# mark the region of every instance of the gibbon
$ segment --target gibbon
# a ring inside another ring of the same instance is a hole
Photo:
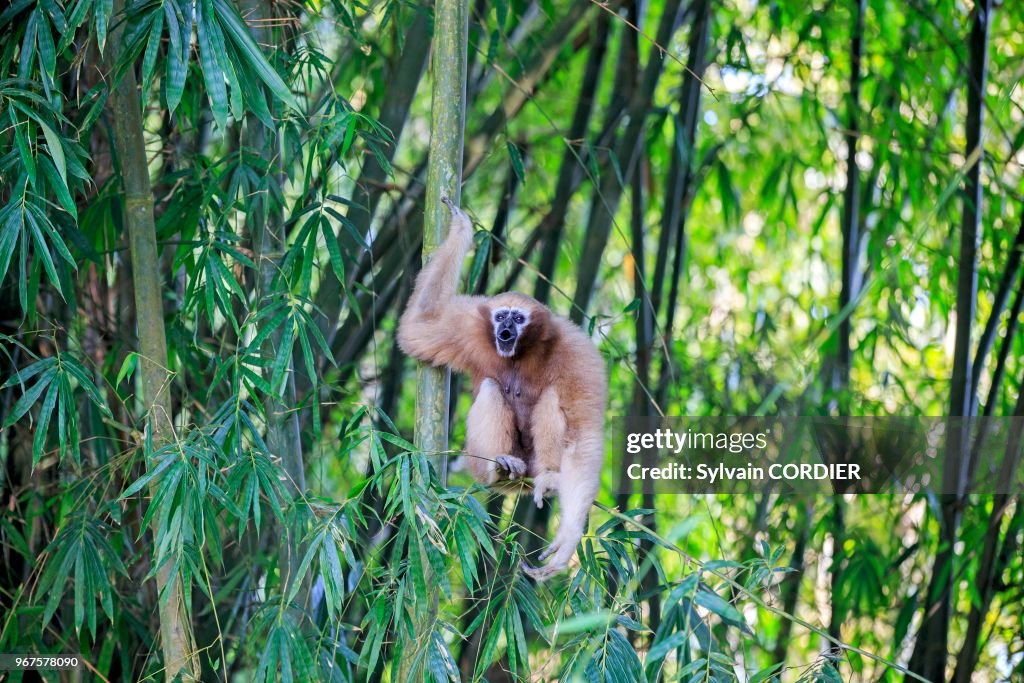
[[[472,376],[473,401],[467,417],[465,450],[468,468],[477,481],[488,485],[532,476],[534,503],[542,508],[544,495],[557,492],[561,505],[561,521],[553,542],[539,556],[548,563],[537,568],[524,565],[525,572],[539,582],[565,569],[584,533],[590,507],[598,493],[603,456],[603,434],[607,387],[604,360],[586,334],[578,326],[554,314],[545,306],[527,295],[510,292],[491,297],[455,295],[462,263],[473,241],[473,227],[467,215],[444,197],[452,216],[448,236],[420,273],[406,309],[399,322],[397,340],[404,353],[423,361]]]

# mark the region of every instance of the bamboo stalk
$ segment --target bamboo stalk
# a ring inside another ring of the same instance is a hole
[[[984,113],[984,98],[988,57],[988,37],[992,6],[991,0],[980,0],[975,5],[973,23],[969,41],[970,58],[969,63],[966,132],[966,157],[974,160],[966,172],[960,243],[957,295],[957,320],[950,397],[950,417],[971,416],[975,378],[971,376],[972,329],[976,313],[977,289],[977,255],[981,234],[980,227],[983,191],[980,181],[980,168],[984,157],[982,137]],[[955,546],[962,515],[961,501],[969,467],[968,428],[952,429],[948,439],[943,475],[945,491],[956,491],[941,497],[939,549],[936,556],[924,603],[924,616],[908,667],[911,671],[929,680],[944,680],[948,650],[949,625],[952,617],[953,568]]]
[[[425,262],[446,236],[450,215],[441,200],[444,196],[460,205],[466,98],[466,71],[468,28],[468,0],[438,0],[435,5],[435,26],[432,56],[432,89],[430,155],[428,164],[422,256]],[[444,486],[447,478],[448,412],[450,381],[450,371],[419,364],[417,371],[417,384],[414,437],[415,446],[431,458]],[[405,643],[394,681],[417,680],[437,617],[438,595],[434,593],[428,606],[419,606],[414,625],[414,641]]]
[[[133,68],[126,68],[121,79],[112,90],[108,101],[113,125],[113,142],[119,163],[125,198],[124,222],[128,233],[140,356],[139,369],[143,404],[154,449],[173,439],[170,386],[171,374],[168,369],[159,261],[154,218],[154,204],[145,147],[140,95]],[[166,563],[156,570],[161,642],[165,680],[170,681],[180,675],[182,680],[197,680],[199,669],[192,627],[187,611],[180,577],[170,578],[171,566]],[[112,73],[122,48],[123,23],[120,19],[112,23],[108,69]],[[124,0],[114,0],[113,15],[120,18],[124,11]]]
[[[581,323],[586,315],[602,262],[602,256],[612,230],[615,215],[624,190],[623,183],[628,184],[637,164],[646,117],[666,59],[661,47],[669,45],[678,25],[681,0],[667,0],[658,28],[655,45],[651,48],[641,81],[630,100],[627,128],[616,147],[616,154],[622,174],[622,184],[615,173],[604,173],[599,186],[595,189],[581,257],[571,316],[574,322]]]

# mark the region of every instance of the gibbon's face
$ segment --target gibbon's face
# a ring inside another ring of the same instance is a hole
[[[517,343],[525,331],[529,321],[529,311],[516,308],[503,307],[492,310],[491,318],[496,349],[499,356],[506,358],[512,357],[516,351]]]

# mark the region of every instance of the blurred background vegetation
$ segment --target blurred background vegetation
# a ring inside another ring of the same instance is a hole
[[[481,490],[458,473],[442,488],[427,456],[412,447],[414,367],[394,346],[394,325],[420,261],[430,115],[432,7],[398,0],[12,0],[0,17],[0,652],[81,653],[90,664],[67,680],[666,680],[1024,681],[1024,511],[1018,498],[987,496],[602,496],[570,572],[538,587],[517,569],[549,537],[547,511]],[[463,201],[479,227],[465,289],[485,293],[513,288],[532,294],[588,329],[609,362],[612,415],[1024,415],[1021,250],[1024,240],[1024,4],[935,0],[687,0],[471,0],[470,7]],[[469,386],[455,378],[452,390],[452,444],[460,446]]]

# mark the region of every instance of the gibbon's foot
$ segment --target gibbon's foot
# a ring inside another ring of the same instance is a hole
[[[526,463],[522,459],[508,455],[496,456],[496,463],[499,470],[503,470],[509,480],[514,480],[526,476],[527,467]]]
[[[538,557],[538,561],[544,561],[549,557],[557,554],[561,548],[562,544],[557,537]]]
[[[544,565],[539,567],[535,567],[531,566],[524,561],[521,561],[521,568],[525,574],[538,583],[542,583],[556,574],[564,570],[566,567],[556,567],[551,564]]]
[[[550,546],[539,555],[538,560],[543,561],[550,557],[550,562],[539,567],[533,567],[524,562],[520,563],[523,571],[537,582],[543,582],[566,569],[570,560],[575,552],[576,543],[568,543],[556,537]]]
[[[545,471],[535,476],[533,482],[533,496],[535,504],[538,509],[542,508],[544,503],[544,497],[548,492],[558,493],[559,473],[555,472]]]

